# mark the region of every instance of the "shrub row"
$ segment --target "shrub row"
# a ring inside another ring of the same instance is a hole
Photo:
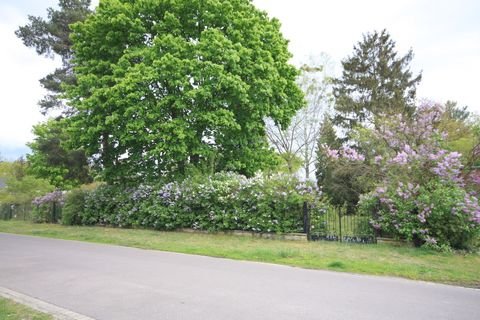
[[[172,183],[155,186],[143,185],[136,188],[130,188],[108,185],[102,185],[92,191],[75,190],[66,195],[62,221],[65,224],[98,225],[107,225],[121,227],[138,227],[171,230],[182,228],[189,228],[212,231],[241,230],[259,232],[301,232],[303,228],[303,202],[307,201],[313,205],[312,215],[319,213],[326,205],[320,198],[320,192],[313,187],[290,176],[278,175],[267,177],[260,175],[248,179],[243,176],[231,173],[221,173],[205,178],[191,178],[179,183]]]

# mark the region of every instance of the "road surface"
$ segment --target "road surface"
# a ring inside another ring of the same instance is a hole
[[[201,319],[212,320],[258,319],[264,320],[303,319],[410,319],[434,320],[449,319],[480,319],[480,290],[390,278],[356,275],[323,271],[308,270],[277,265],[238,261],[130,248],[7,234],[0,233],[0,286],[99,320]]]

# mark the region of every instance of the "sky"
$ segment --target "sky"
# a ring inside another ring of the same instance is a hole
[[[256,6],[281,21],[283,34],[290,41],[289,48],[294,56],[292,62],[298,64],[310,57],[325,53],[329,55],[335,67],[333,73],[341,74],[341,60],[352,54],[354,44],[361,40],[363,34],[377,30],[387,29],[395,42],[397,51],[403,56],[411,48],[415,54],[411,66],[414,74],[422,72],[423,78],[417,90],[418,98],[442,102],[449,100],[457,101],[460,106],[469,106],[470,110],[480,113],[479,77],[480,73],[480,0],[362,0],[343,0],[329,1],[307,0],[252,0]],[[26,24],[28,15],[45,16],[46,8],[57,6],[58,0],[0,0],[0,37],[2,45],[0,52],[0,157],[12,160],[29,151],[25,144],[33,139],[31,131],[33,125],[46,119],[40,113],[37,103],[45,93],[37,81],[55,69],[60,61],[38,56],[33,49],[26,48],[14,34],[18,26]]]

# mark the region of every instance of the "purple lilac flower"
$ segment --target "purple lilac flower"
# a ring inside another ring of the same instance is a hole
[[[364,155],[358,153],[355,149],[349,147],[343,146],[340,151],[343,158],[353,161],[363,161],[365,160],[365,156],[362,156]]]
[[[57,190],[58,191],[51,192],[39,197],[36,197],[31,203],[37,206],[49,203],[57,202],[63,205],[64,201],[64,192]]]
[[[408,163],[409,158],[407,153],[403,151],[400,151],[395,157],[390,160],[390,163],[394,164],[403,165]]]
[[[327,156],[328,157],[335,160],[339,158],[339,154],[338,150],[332,149],[331,150],[328,146],[324,146],[324,149]]]
[[[379,187],[375,190],[376,192],[376,193],[380,195],[380,194],[384,194],[386,191],[387,190],[383,187]]]
[[[461,170],[463,166],[460,160],[461,154],[457,152],[451,152],[449,153],[445,152],[440,155],[437,163],[431,170],[443,180],[446,181],[451,181],[457,183],[462,183],[463,179],[461,176]]]
[[[431,237],[427,235],[425,238],[426,243],[433,245],[436,245],[437,244],[437,240],[433,237]]]
[[[379,155],[374,157],[374,162],[375,164],[379,164],[383,159],[383,157]]]
[[[381,225],[377,222],[373,220],[370,220],[370,223],[373,228],[377,230],[380,230],[381,229]]]

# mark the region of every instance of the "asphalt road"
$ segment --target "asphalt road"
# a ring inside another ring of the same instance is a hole
[[[329,319],[410,319],[434,320],[447,319],[480,319],[480,290],[471,289],[398,279],[309,270],[268,264],[237,261],[129,248],[6,234],[0,233],[0,286],[31,296],[44,301],[100,320],[148,319],[220,319],[224,320],[245,319]]]

